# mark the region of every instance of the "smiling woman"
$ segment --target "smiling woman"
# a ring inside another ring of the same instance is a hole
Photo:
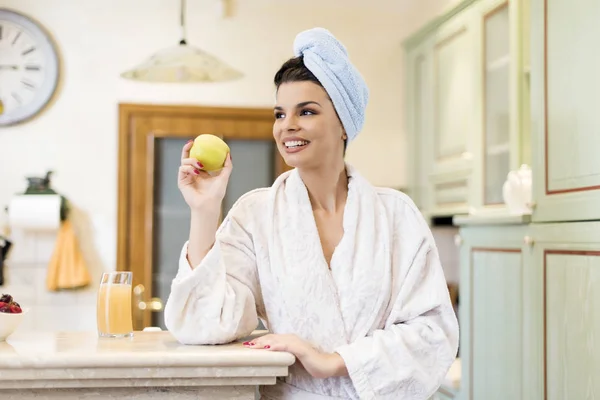
[[[335,111],[333,104],[323,87],[308,81],[286,81],[278,84],[277,103],[275,110],[275,121],[273,131],[274,138],[286,163],[294,168],[305,168],[322,164],[335,169],[343,168],[344,143],[347,139],[343,126]]]
[[[217,229],[218,213],[234,164],[230,157],[218,177],[196,172],[195,160],[189,157],[190,144],[183,147],[178,185],[191,210],[190,235],[181,252],[179,266],[165,310],[166,326],[181,343],[193,344],[227,343],[246,336],[256,328],[258,316],[271,333],[243,344],[262,353],[284,351],[294,354],[299,362],[290,367],[290,374],[274,386],[261,388],[262,399],[427,399],[437,390],[455,358],[458,346],[458,327],[433,236],[418,209],[407,196],[395,190],[374,187],[344,160],[344,149],[362,130],[369,91],[359,72],[354,68],[342,44],[327,30],[318,28],[299,33],[294,44],[295,57],[284,64],[274,77],[277,90],[273,135],[285,163],[295,168],[280,175],[271,187],[253,190],[241,197]]]
[[[275,75],[274,81],[279,93],[280,85],[297,82],[310,82],[315,85],[306,85],[308,92],[312,91],[317,93],[313,93],[317,98],[322,98],[324,93],[326,99],[323,103],[333,110],[340,126],[342,124],[336,112],[331,99],[320,82],[316,77],[306,66],[302,56],[292,58],[285,63]],[[309,106],[323,108],[322,104],[314,100],[310,100],[297,104],[295,108],[302,114],[306,116],[318,114],[319,113]],[[277,105],[274,107],[276,120],[281,119],[284,111],[281,105]],[[343,138],[343,154],[345,155],[348,141],[345,132]],[[278,99],[284,100],[285,96],[278,96]],[[290,145],[302,145],[297,143],[290,143],[287,147]],[[293,137],[286,140],[291,141]],[[305,93],[310,96],[311,93]],[[274,129],[274,134],[276,141],[275,131]]]

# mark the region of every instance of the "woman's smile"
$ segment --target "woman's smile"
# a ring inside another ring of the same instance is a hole
[[[297,137],[290,137],[283,140],[283,143],[286,153],[297,153],[305,149],[310,143],[310,141]]]

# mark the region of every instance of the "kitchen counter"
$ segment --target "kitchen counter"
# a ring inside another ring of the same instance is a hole
[[[274,385],[277,377],[287,375],[289,366],[296,362],[293,354],[244,348],[242,344],[247,338],[231,344],[212,346],[188,346],[179,344],[169,332],[156,332],[135,332],[133,337],[128,339],[99,338],[95,332],[33,333],[14,334],[4,342],[0,342],[0,398],[25,400],[32,399],[109,399],[113,398],[158,399],[171,398],[184,399],[254,399],[257,385]],[[251,337],[258,336],[267,332],[257,331]]]

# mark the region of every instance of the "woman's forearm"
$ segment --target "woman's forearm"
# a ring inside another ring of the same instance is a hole
[[[219,224],[220,212],[220,204],[211,204],[199,209],[193,209],[191,213],[190,230],[187,259],[192,269],[198,266],[212,247],[215,241],[215,235]]]

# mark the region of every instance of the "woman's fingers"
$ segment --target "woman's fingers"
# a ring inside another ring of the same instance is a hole
[[[192,165],[183,165],[179,167],[179,171],[178,172],[180,179],[187,177],[192,178],[199,177],[203,179],[210,179],[211,175],[207,172],[196,167]]]
[[[183,147],[181,156],[182,164],[184,159],[188,159],[189,157],[190,150],[193,144],[193,140],[189,140]]]
[[[196,159],[194,158],[186,158],[181,160],[181,164],[184,165],[191,165],[198,169],[201,169],[205,167]]]
[[[275,351],[284,351],[286,345],[282,341],[277,339],[277,336],[269,334],[255,339],[251,341],[243,343],[244,347],[256,349],[261,349]]]
[[[231,155],[229,152],[226,157],[224,165],[219,175],[220,177],[221,175],[223,180],[228,180],[231,174],[233,167],[232,162]]]
[[[246,347],[256,349],[262,349],[273,350],[272,346],[274,345],[268,341],[260,340],[254,340],[256,341],[249,342],[245,342],[243,345]]]
[[[194,176],[198,176],[200,174],[200,170],[191,165],[181,165],[179,168],[179,174],[180,178],[182,178],[190,175]]]

